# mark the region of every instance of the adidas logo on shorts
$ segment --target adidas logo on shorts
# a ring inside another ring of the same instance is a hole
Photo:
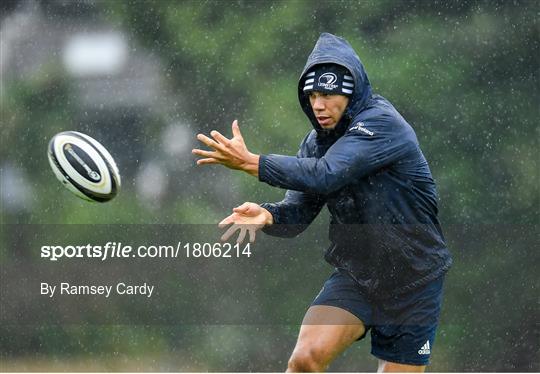
[[[429,340],[418,350],[418,354],[423,355],[430,354],[430,345]]]

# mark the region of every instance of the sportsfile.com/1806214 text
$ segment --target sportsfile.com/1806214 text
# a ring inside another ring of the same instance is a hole
[[[126,245],[120,242],[108,242],[104,245],[94,245],[90,244],[80,245],[47,245],[41,246],[40,257],[52,261],[57,261],[60,259],[94,258],[103,261],[110,259],[147,258],[151,259],[155,258],[159,259],[204,258],[236,258],[245,257],[249,258],[252,255],[251,250],[251,243],[244,244],[236,243],[237,244],[215,242],[215,243],[203,242],[179,242],[174,245],[140,245],[138,246]]]

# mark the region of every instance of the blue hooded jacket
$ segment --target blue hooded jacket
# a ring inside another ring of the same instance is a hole
[[[388,101],[379,95],[374,95],[364,68],[358,56],[346,40],[323,32],[308,59],[299,80],[298,93],[300,104],[314,128],[303,140],[296,156],[261,155],[259,165],[259,180],[288,190],[281,202],[260,204],[273,215],[274,224],[263,229],[267,234],[286,237],[297,236],[313,221],[325,204],[331,215],[329,234],[332,244],[325,254],[325,259],[334,266],[348,272],[356,281],[368,297],[385,298],[413,289],[439,277],[448,270],[452,262],[437,217],[437,192],[429,167],[419,146],[414,130]],[[347,67],[354,79],[354,91],[340,121],[334,130],[325,130],[318,123],[310,105],[309,98],[303,91],[304,75],[316,64],[334,63]]]

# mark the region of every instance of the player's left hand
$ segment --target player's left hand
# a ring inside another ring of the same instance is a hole
[[[234,234],[239,231],[237,243],[242,243],[246,237],[246,234],[249,233],[249,241],[254,243],[256,236],[256,232],[265,226],[273,224],[273,218],[270,212],[257,204],[249,202],[245,202],[240,206],[233,208],[233,213],[224,219],[219,224],[219,228],[224,228],[231,225],[223,235],[222,234],[221,241],[226,241]]]
[[[197,160],[197,165],[216,164],[221,164],[231,169],[242,170],[254,176],[258,176],[259,155],[249,152],[240,131],[237,119],[232,122],[232,130],[233,136],[230,140],[214,129],[211,134],[212,139],[203,134],[198,134],[197,139],[207,146],[213,149],[213,151],[209,151],[198,149],[193,149],[192,153],[205,158]]]

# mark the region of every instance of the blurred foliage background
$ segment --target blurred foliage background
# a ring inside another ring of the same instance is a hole
[[[387,97],[415,129],[440,191],[440,215],[456,262],[447,279],[445,307],[431,369],[438,371],[539,371],[538,251],[539,195],[538,187],[539,91],[539,1],[203,1],[24,0],[1,2],[1,145],[0,150],[2,239],[11,224],[197,224],[217,222],[242,201],[276,201],[284,192],[259,183],[254,178],[217,167],[196,168],[190,152],[197,133],[215,129],[230,135],[230,123],[237,118],[249,149],[258,153],[294,154],[302,138],[311,128],[298,104],[295,90],[302,67],[321,31],[343,36],[353,45],[365,65],[375,92]],[[2,370],[105,370],[282,371],[296,338],[298,326],[126,326],[73,326],[13,329],[2,325],[0,344]],[[47,142],[55,133],[68,130],[82,131],[101,141],[117,159],[123,178],[122,193],[109,204],[89,204],[73,197],[54,179],[46,159]],[[330,369],[342,371],[375,370],[376,361],[369,355],[369,343],[364,340],[341,357]],[[326,270],[320,252],[327,243],[320,238],[319,248],[312,249],[309,259]],[[9,266],[11,246],[2,241],[2,266]],[[286,240],[270,239],[274,246],[288,247]],[[323,226],[328,217],[324,211],[316,222]],[[307,306],[310,301],[299,298],[298,303]]]

